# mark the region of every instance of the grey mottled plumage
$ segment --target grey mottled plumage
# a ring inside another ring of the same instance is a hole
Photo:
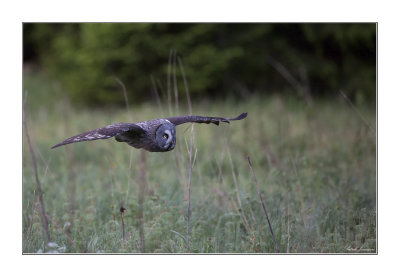
[[[171,117],[163,119],[157,119],[135,123],[117,123],[93,130],[71,137],[52,147],[53,148],[68,144],[77,142],[101,139],[107,139],[113,137],[119,142],[125,142],[131,146],[137,148],[142,148],[151,152],[164,152],[173,150],[176,142],[176,131],[175,126],[185,123],[202,123],[219,125],[220,122],[224,122],[228,123],[231,121],[243,119],[247,117],[247,113],[243,113],[235,118],[209,117],[188,115],[184,116]]]

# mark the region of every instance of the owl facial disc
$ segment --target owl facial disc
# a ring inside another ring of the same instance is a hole
[[[175,125],[169,122],[163,124],[157,129],[156,134],[156,141],[158,145],[161,149],[163,151],[169,151],[174,149],[176,141],[176,135],[175,137],[176,132]]]

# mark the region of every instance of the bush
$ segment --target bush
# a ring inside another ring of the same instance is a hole
[[[336,94],[342,88],[354,99],[371,101],[375,100],[376,54],[376,24],[207,24],[93,23],[82,24],[24,24],[24,61],[39,63],[64,85],[72,100],[78,103],[87,104],[122,103],[121,88],[114,78],[118,77],[128,87],[130,101],[140,101],[149,99],[152,95],[151,74],[165,93],[167,87],[168,59],[171,49],[176,49],[177,55],[182,59],[192,97],[197,97],[211,95],[220,97],[237,94],[244,95],[258,91],[290,91],[294,89],[270,63],[271,58],[284,66],[297,81],[306,87],[313,96]],[[181,79],[178,60],[176,64],[176,78]],[[182,82],[178,82],[180,93],[184,93]]]

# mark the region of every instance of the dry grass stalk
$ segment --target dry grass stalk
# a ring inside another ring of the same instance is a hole
[[[191,205],[191,187],[192,173],[194,161],[194,159],[192,159],[193,147],[194,130],[194,126],[192,122],[191,133],[190,147],[189,160],[189,175],[188,179],[187,196],[188,201],[187,216],[187,232],[186,236],[187,248],[189,251],[190,243],[190,225]]]
[[[138,195],[139,213],[140,229],[139,229],[141,244],[142,252],[145,252],[145,243],[144,228],[143,207],[144,197],[146,192],[147,184],[146,180],[147,170],[147,155],[145,151],[146,150],[141,150],[141,158],[139,174],[139,191]]]
[[[158,91],[157,86],[154,79],[153,75],[151,75],[151,80],[153,89],[152,91],[154,92],[154,96],[156,100],[160,115],[163,119],[164,116],[162,111],[162,107],[160,97]]]
[[[268,60],[269,64],[273,67],[274,67],[276,71],[282,75],[282,76],[298,93],[301,96],[306,100],[307,104],[311,105],[314,103],[313,102],[310,91],[309,86],[306,82],[307,80],[306,74],[305,67],[301,67],[300,70],[300,74],[302,78],[303,82],[303,83],[297,80],[283,64],[271,57],[269,57]]]
[[[169,115],[172,116],[173,114],[172,110],[171,97],[171,80],[170,82],[171,76],[171,62],[173,51],[171,48],[170,51],[168,62],[168,66],[167,81],[167,93],[168,101]]]
[[[184,84],[186,94],[188,105],[189,113],[192,114],[192,108],[190,96],[189,89],[187,83],[187,82],[183,65],[181,60],[179,56],[177,57],[181,72]]]
[[[32,146],[26,122],[25,113],[25,107],[27,99],[27,90],[26,93],[23,105],[23,124],[25,129],[25,133],[29,147],[32,159],[34,170],[37,187],[39,202],[40,202],[41,212],[42,224],[47,236],[47,243],[51,241],[48,225],[43,198],[43,195],[38,175],[37,166],[35,155]]]
[[[190,149],[189,152],[189,173],[187,187],[187,199],[188,203],[187,212],[186,240],[187,248],[188,252],[190,248],[190,229],[191,207],[191,190],[192,174],[193,168],[197,155],[197,149],[195,150],[194,157],[193,156],[194,132],[194,125],[192,122],[191,127]],[[183,64],[180,58],[176,54],[176,49],[174,55],[174,80],[175,96],[176,112],[179,112],[178,97],[178,93],[176,81],[176,60],[178,59],[179,64],[185,89],[188,106],[189,113],[192,114],[192,108],[189,90],[184,70]]]
[[[127,209],[122,206],[124,205],[121,205],[120,209],[120,213],[122,225],[122,231],[123,239],[124,241],[128,240],[126,238],[125,228],[124,217],[124,211]]]
[[[124,98],[129,119],[131,119],[131,117],[129,107],[128,98],[126,90],[126,87],[123,82],[116,77],[115,78],[115,79],[121,86],[123,90]]]
[[[235,184],[236,195],[237,201],[239,205],[239,208],[236,207],[237,212],[239,213],[242,220],[247,230],[247,231],[251,231],[251,229],[247,219],[245,215],[241,200],[240,195],[239,188],[236,176],[234,169],[233,163],[230,152],[228,149],[228,155],[231,167],[232,175],[234,184]]]
[[[178,90],[177,80],[176,71],[176,62],[177,58],[176,53],[176,49],[174,50],[173,61],[173,75],[174,87],[175,101],[175,105],[176,113],[179,114],[179,107]]]
[[[130,111],[127,92],[126,89],[126,87],[122,81],[117,78],[114,79],[121,85],[121,86],[123,90],[124,99],[126,107],[126,109],[129,120],[133,119],[132,118]],[[128,199],[130,185],[131,177],[132,160],[133,152],[135,150],[131,149],[130,152],[130,159],[128,173],[127,175],[128,179],[127,194],[126,194]]]
[[[261,193],[258,184],[258,182],[255,175],[254,170],[251,163],[250,158],[249,156],[248,158],[248,163],[252,173],[256,186],[257,190],[261,203],[264,213],[266,217],[271,234],[273,241],[275,245],[275,249],[276,253],[279,253],[280,251],[277,243],[273,231],[269,218]]]
[[[347,96],[342,89],[340,92],[342,96],[349,104],[356,113],[367,127],[374,133],[376,133],[375,130],[367,120],[363,117],[361,113],[355,106]]]
[[[289,202],[287,205],[287,243],[286,252],[289,253],[290,253],[290,215],[289,217],[290,213],[290,211]]]
[[[141,251],[145,253],[145,243],[144,228],[143,209],[143,205],[144,197],[146,193],[147,189],[147,183],[146,179],[147,173],[147,158],[145,150],[141,150],[141,158],[139,174],[139,189],[138,198],[139,210],[138,214],[140,225],[139,231],[140,235],[141,245]],[[115,78],[118,83],[122,86],[123,90],[124,98],[128,115],[131,120],[130,110],[129,107],[128,98],[125,85],[117,78]],[[122,223],[123,235],[123,240],[126,241],[125,225],[124,218],[124,212],[126,209],[121,204],[120,211],[121,219]],[[130,156],[129,169],[129,173],[127,174],[128,178],[128,188],[129,190],[129,185],[131,178],[131,173],[130,175],[132,164],[132,151],[131,149]],[[152,81],[154,86],[154,80],[152,76]],[[160,97],[157,97],[158,102]]]
[[[303,223],[305,229],[307,228],[306,221],[306,212],[304,202],[302,186],[298,173],[296,164],[294,159],[292,157],[292,162],[294,170],[297,179],[296,186],[297,184],[297,189],[300,196],[301,207],[301,211]]]

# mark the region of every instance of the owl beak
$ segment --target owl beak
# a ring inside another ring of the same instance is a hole
[[[175,143],[175,139],[170,130],[166,130],[165,133],[165,134],[169,136],[168,137],[167,141],[165,142],[165,146],[164,146],[165,151],[169,151],[173,149],[174,149]]]
[[[170,151],[174,149],[176,143],[176,139],[174,138],[173,138],[168,148],[168,151]]]

